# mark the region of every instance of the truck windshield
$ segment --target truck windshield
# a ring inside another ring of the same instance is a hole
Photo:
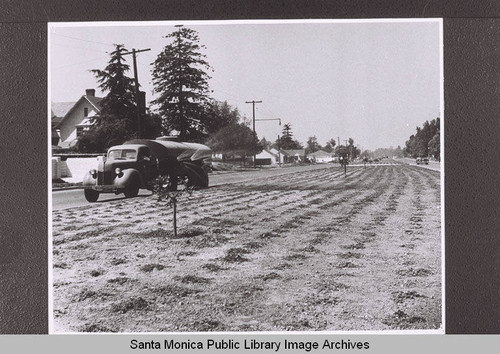
[[[137,154],[136,150],[129,149],[125,149],[121,150],[122,149],[118,150],[115,150],[109,151],[108,156],[108,160],[135,160]]]

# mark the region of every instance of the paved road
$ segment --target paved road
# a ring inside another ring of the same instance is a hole
[[[427,165],[422,165],[424,164],[417,165],[415,159],[405,158],[401,158],[403,159],[398,159],[398,161],[411,165],[418,166],[423,168],[432,169],[430,170],[440,171],[441,169],[441,163],[438,161],[429,161],[429,164]]]
[[[272,168],[266,169],[250,170],[239,172],[218,172],[210,175],[210,187],[227,184],[237,183],[257,178],[277,176],[287,174],[294,173],[298,171],[320,169],[327,167],[336,168],[340,168],[338,164],[323,165],[322,164],[307,166],[297,166],[282,168]],[[75,207],[90,205],[85,198],[82,189],[73,189],[69,190],[55,191],[52,194],[52,206],[53,210],[65,209]],[[97,203],[103,203],[115,200],[125,199],[123,194],[116,195],[114,194],[101,194]],[[152,192],[145,190],[141,190],[137,198],[150,196]]]

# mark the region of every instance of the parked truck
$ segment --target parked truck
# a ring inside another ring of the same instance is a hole
[[[169,176],[172,182],[173,189],[177,189],[177,178],[187,178],[188,185],[200,188],[206,188],[209,184],[208,174],[212,150],[204,144],[181,142],[171,137],[160,137],[155,140],[145,139],[139,139],[128,141],[121,145],[114,146],[108,149],[107,154],[99,159],[98,168],[90,170],[85,176],[83,182],[85,199],[90,202],[97,201],[101,193],[113,193],[117,194],[124,193],[127,198],[137,196],[139,189],[151,189],[153,181],[159,176]]]

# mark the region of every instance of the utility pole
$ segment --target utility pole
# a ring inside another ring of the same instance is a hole
[[[255,104],[258,103],[262,103],[262,101],[257,101],[253,100],[251,101],[247,101],[244,103],[251,103],[253,107],[253,127],[254,139],[256,139],[255,122]],[[255,169],[256,165],[256,155],[254,152],[253,159],[253,166]]]
[[[133,58],[134,79],[135,83],[135,96],[137,108],[137,115],[138,135],[138,139],[142,138],[141,115],[140,104],[141,106],[140,99],[139,86],[137,69],[136,54],[142,52],[148,51],[151,50],[150,48],[146,49],[136,50],[135,48],[130,52],[125,53],[122,55],[127,55],[132,54]]]
[[[254,121],[269,121],[278,120],[279,122],[280,127],[281,125],[281,119],[279,118],[273,118],[269,119],[254,119]],[[279,146],[280,145],[279,138],[279,134],[278,136],[278,150],[279,166],[281,166]],[[254,128],[254,133],[255,131],[255,126]],[[254,155],[254,159],[255,161],[255,157]],[[255,163],[254,166],[255,168]]]
[[[277,139],[278,143],[278,166],[282,167],[281,166],[281,161],[280,146],[280,136],[278,133],[278,141]]]

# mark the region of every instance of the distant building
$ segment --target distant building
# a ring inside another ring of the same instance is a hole
[[[307,155],[307,157],[311,162],[320,163],[326,163],[334,161],[334,159],[332,156],[332,154],[322,150],[320,150],[313,153]]]
[[[280,151],[281,163],[296,163],[305,162],[305,149],[295,149],[287,150],[281,149]]]
[[[278,160],[278,156],[277,152],[276,154],[268,150],[263,150],[262,152],[256,155],[256,165],[275,165],[279,162]]]
[[[74,146],[81,135],[91,127],[91,118],[100,113],[102,98],[96,97],[94,89],[87,89],[84,95],[77,102],[66,102],[52,103],[51,108],[52,144],[64,148],[68,148]]]

